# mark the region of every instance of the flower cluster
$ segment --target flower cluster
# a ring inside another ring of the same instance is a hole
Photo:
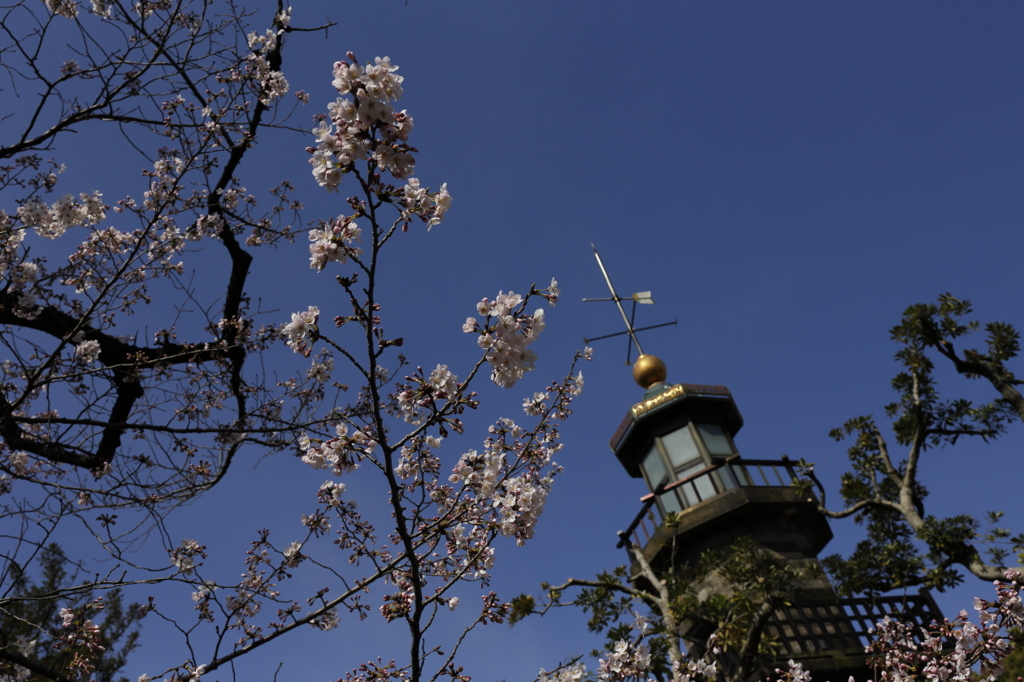
[[[98,192],[91,194],[80,193],[78,202],[68,193],[49,206],[37,199],[30,200],[19,206],[17,213],[23,227],[34,229],[38,235],[48,239],[55,239],[63,235],[69,228],[81,225],[89,226],[94,225],[106,218],[106,207],[101,200],[102,194]]]
[[[599,661],[598,674],[598,680],[618,680],[636,677],[642,677],[650,665],[650,652],[647,646],[643,644],[635,645],[627,640],[618,640],[608,657]]]
[[[534,535],[536,525],[543,510],[553,479],[550,475],[537,479],[531,476],[520,476],[507,479],[501,487],[503,494],[493,498],[493,505],[499,517],[500,529],[501,534],[507,537],[515,537],[518,545],[521,546]]]
[[[1001,660],[1013,649],[1005,634],[1024,625],[1024,606],[1020,593],[1024,583],[1019,572],[1011,570],[1006,573],[1007,582],[995,581],[997,596],[995,601],[976,599],[974,606],[981,622],[977,625],[969,621],[967,611],[962,611],[955,619],[932,623],[927,630],[923,629],[917,638],[911,626],[887,617],[877,624],[873,642],[867,648],[867,653],[875,655],[875,665],[880,668],[879,682],[903,682],[922,677],[947,682],[972,682],[978,680],[994,680],[1001,671]]]
[[[475,450],[471,450],[460,457],[449,478],[451,483],[460,483],[475,494],[478,498],[489,499],[493,496],[505,461],[505,453],[490,450],[481,455]]]
[[[412,589],[412,585],[405,577],[395,581],[400,591],[383,597],[384,602],[379,609],[386,621],[390,622],[395,619],[406,616],[409,612],[414,602],[414,592]]]
[[[312,350],[311,342],[315,340],[318,331],[317,324],[320,312],[317,306],[309,306],[307,311],[292,314],[292,320],[282,328],[281,333],[287,340],[287,344],[295,353],[301,353],[307,358]]]
[[[490,428],[491,435],[485,443],[484,454],[473,450],[462,455],[449,478],[451,483],[461,483],[489,513],[494,529],[503,536],[516,538],[517,545],[522,545],[533,536],[555,476],[562,470],[550,460],[560,446],[543,440],[529,442],[526,431],[509,419],[503,419]],[[517,476],[508,464],[511,460],[516,465],[529,463]]]
[[[651,657],[650,650],[644,642],[648,627],[647,621],[642,615],[634,614],[636,618],[631,628],[638,631],[639,635],[636,642],[625,639],[618,640],[611,649],[607,657],[599,660],[598,670],[596,679],[600,682],[616,682],[633,679],[644,679],[651,666]],[[552,673],[541,669],[538,678],[538,682],[582,682],[589,678],[585,664],[574,663],[563,667]],[[715,663],[708,664],[702,659],[695,663],[691,663],[691,668],[688,672],[678,671],[674,677],[677,681],[715,677]]]
[[[31,262],[24,262],[12,268],[10,275],[10,282],[9,291],[18,293],[18,303],[19,309],[15,311],[21,316],[27,318],[33,318],[38,313],[33,309],[38,300],[35,286],[33,286],[39,277],[40,271],[38,264]]]
[[[396,399],[398,409],[405,421],[411,424],[420,424],[431,410],[435,410],[434,401],[450,401],[457,398],[460,392],[458,377],[449,370],[447,365],[438,364],[427,379],[423,379],[419,374],[405,379],[415,382],[415,386],[410,386],[399,392]]]
[[[190,241],[199,241],[205,236],[215,237],[221,233],[225,226],[225,222],[223,216],[217,213],[199,215],[193,224],[186,228],[184,238]],[[224,206],[225,196],[225,192],[221,197],[221,205]]]
[[[420,187],[420,180],[411,177],[403,189],[401,218],[407,224],[413,216],[417,216],[428,224],[428,229],[441,222],[450,207],[452,198],[447,189],[447,183],[443,183],[438,193],[430,193],[427,188]]]
[[[171,563],[178,569],[181,574],[187,576],[192,574],[196,566],[196,557],[206,558],[205,546],[201,545],[195,540],[183,539],[180,546],[168,551],[171,559]]]
[[[98,654],[104,650],[100,628],[89,616],[104,609],[105,605],[102,598],[96,598],[92,602],[76,608],[62,608],[58,613],[62,620],[62,627],[66,630],[52,643],[52,648],[55,652],[69,654],[70,661],[64,664],[78,676],[88,677],[94,669]]]
[[[492,369],[491,377],[495,384],[504,387],[511,387],[521,378],[524,372],[533,370],[537,354],[529,347],[546,327],[544,309],[537,309],[533,315],[525,315],[526,299],[511,291],[507,294],[500,292],[493,301],[486,298],[476,305],[478,313],[487,317],[482,327],[476,318],[468,317],[463,327],[464,333],[478,333],[478,345],[486,351],[486,358]]]
[[[322,502],[326,502],[329,507],[337,507],[341,505],[342,501],[342,496],[347,486],[343,483],[335,482],[328,480],[318,489],[318,497]]]
[[[532,397],[524,398],[523,405],[524,412],[528,416],[540,416],[547,408],[545,401],[548,397],[546,392],[535,392]]]
[[[361,231],[351,217],[340,216],[330,222],[322,224],[322,229],[314,229],[309,232],[310,248],[310,268],[321,272],[328,262],[338,262],[343,264],[351,257],[357,257],[362,254],[362,250],[352,244],[358,242]]]
[[[13,226],[14,222],[4,209],[0,209],[0,276],[5,275],[9,267],[9,263],[14,260],[15,253],[23,241],[25,233],[23,229],[18,229]]]
[[[275,100],[287,94],[289,90],[289,85],[282,72],[271,67],[270,55],[277,49],[279,39],[290,20],[290,7],[276,18],[277,30],[267,30],[263,35],[253,32],[248,35],[248,45],[253,51],[248,60],[249,67],[252,71],[254,81],[259,83],[259,99],[262,104],[269,106]]]
[[[285,559],[285,566],[292,567],[296,567],[304,557],[301,553],[302,542],[295,541],[285,548],[282,553]]]
[[[206,580],[197,585],[197,589],[191,594],[192,601],[198,603],[209,599],[217,588],[216,584],[212,581]]]
[[[352,99],[340,97],[328,106],[330,122],[324,121],[312,131],[318,138],[318,146],[312,152],[313,174],[319,184],[331,190],[336,189],[344,173],[350,170],[354,162],[372,158],[378,168],[385,170],[397,178],[407,178],[414,166],[413,149],[406,143],[414,121],[405,111],[395,112],[392,104],[402,96],[402,77],[395,74],[399,67],[391,64],[388,57],[377,57],[374,64],[359,66],[353,54],[348,53],[349,61],[336,61],[333,70],[334,79],[332,84],[341,95],[351,95]]]
[[[336,436],[325,441],[315,440],[304,434],[299,440],[299,446],[303,452],[301,460],[315,469],[331,468],[335,475],[341,475],[357,468],[362,457],[373,453],[377,442],[362,430],[356,429],[349,436],[349,427],[339,423],[335,428]]]
[[[320,383],[325,383],[330,379],[331,373],[334,369],[334,359],[328,352],[322,350],[318,355],[319,360],[314,360],[307,372],[307,378],[312,379]]]
[[[125,253],[138,242],[137,234],[126,233],[112,227],[101,230],[97,230],[68,257],[68,262],[72,268],[72,273],[62,279],[62,284],[75,287],[76,293],[83,293],[91,288],[100,289],[109,283],[109,272],[104,266],[113,255]],[[160,248],[154,244],[150,255],[156,255]]]
[[[36,649],[38,644],[38,640],[16,639],[7,646],[14,650],[23,657],[30,656]],[[33,671],[18,665],[11,666],[14,675],[8,674],[0,678],[4,682],[23,682],[29,679]]]
[[[10,472],[18,476],[24,476],[32,470],[36,468],[37,464],[32,462],[29,458],[29,454],[21,450],[16,450],[6,456],[7,461],[6,464]]]
[[[462,552],[461,568],[465,569],[469,577],[475,580],[486,580],[495,561],[495,549],[490,544],[490,539],[484,526],[473,526],[466,534],[466,528],[460,524],[455,528],[454,541],[448,544],[450,553]]]
[[[549,673],[542,668],[538,675],[538,682],[584,682],[587,678],[587,668],[585,664],[579,662],[566,666],[553,673]]]
[[[153,171],[145,171],[144,174],[150,177],[149,187],[143,194],[143,209],[158,214],[162,214],[181,198],[179,195],[181,188],[180,180],[188,168],[188,164],[180,157],[171,153],[162,153],[160,157],[154,162]]]
[[[336,608],[328,609],[311,621],[311,625],[323,631],[328,631],[336,628],[339,623],[339,619]]]
[[[98,341],[94,340],[86,340],[79,344],[75,350],[75,357],[87,365],[93,363],[98,359],[100,352],[100,345]]]
[[[78,7],[75,0],[44,0],[44,3],[49,11],[58,16],[71,19],[77,18],[78,12]]]
[[[403,445],[398,463],[395,467],[396,475],[404,479],[412,478],[414,483],[426,480],[425,476],[436,479],[440,469],[440,459],[432,453],[431,448],[435,449],[439,447],[443,438],[430,436],[412,438]]]

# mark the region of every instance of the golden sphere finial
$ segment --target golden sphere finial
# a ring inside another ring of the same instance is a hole
[[[637,359],[634,364],[632,372],[634,380],[643,388],[648,388],[656,383],[665,381],[667,374],[667,370],[666,366],[662,360],[654,355],[642,354]]]

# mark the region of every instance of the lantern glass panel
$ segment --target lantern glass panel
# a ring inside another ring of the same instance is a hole
[[[669,491],[658,498],[664,513],[680,512],[684,509],[677,497],[676,491]]]
[[[684,494],[688,507],[712,498],[717,494],[710,471],[691,480],[676,489]],[[703,460],[698,460],[676,472],[676,480],[683,480],[707,467]]]
[[[641,466],[649,488],[653,493],[657,486],[667,479],[667,469],[658,451],[657,446],[653,446],[643,460]]]
[[[734,450],[721,426],[716,424],[697,424],[698,429],[706,447],[710,455],[715,456],[728,456],[734,454]]]
[[[662,436],[661,440],[667,452],[673,468],[678,473],[685,467],[689,467],[694,459],[701,459],[701,454],[688,427],[684,427],[675,431]],[[683,477],[677,475],[676,479]]]

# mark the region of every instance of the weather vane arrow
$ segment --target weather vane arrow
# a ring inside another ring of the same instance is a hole
[[[603,276],[611,294],[611,298],[584,298],[582,302],[607,301],[614,301],[626,327],[626,331],[590,338],[584,338],[584,343],[588,344],[594,341],[628,334],[632,342],[636,347],[639,356],[644,354],[636,333],[638,332],[677,324],[677,320],[670,322],[639,328],[633,326],[637,304],[654,304],[650,291],[634,293],[626,298],[620,297],[617,293],[598,252],[592,243],[594,255]],[[633,302],[631,314],[627,316],[622,304],[624,300]],[[627,366],[630,362],[631,346],[627,344]]]

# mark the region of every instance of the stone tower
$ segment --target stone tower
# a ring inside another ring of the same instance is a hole
[[[609,444],[629,476],[644,479],[650,492],[641,499],[641,509],[627,531],[620,533],[622,547],[631,539],[658,575],[695,560],[706,550],[727,550],[738,538],[749,537],[757,545],[799,568],[819,567],[818,554],[833,537],[827,521],[816,509],[816,502],[791,485],[797,475],[792,461],[742,458],[734,440],[744,421],[727,387],[666,382],[665,364],[651,355],[640,355],[634,366],[634,378],[646,391],[642,400],[631,407]],[[777,660],[765,662],[765,674],[793,659],[820,680],[871,679],[864,652],[868,631],[878,620],[895,611],[903,620],[925,625],[941,615],[929,593],[869,599],[839,599],[824,572],[811,572],[791,606],[775,610],[764,631],[779,645]],[[715,625],[697,622],[684,625],[683,639],[699,653]],[[631,574],[635,581],[643,581],[635,562]],[[674,513],[673,525],[663,523],[667,513]]]

